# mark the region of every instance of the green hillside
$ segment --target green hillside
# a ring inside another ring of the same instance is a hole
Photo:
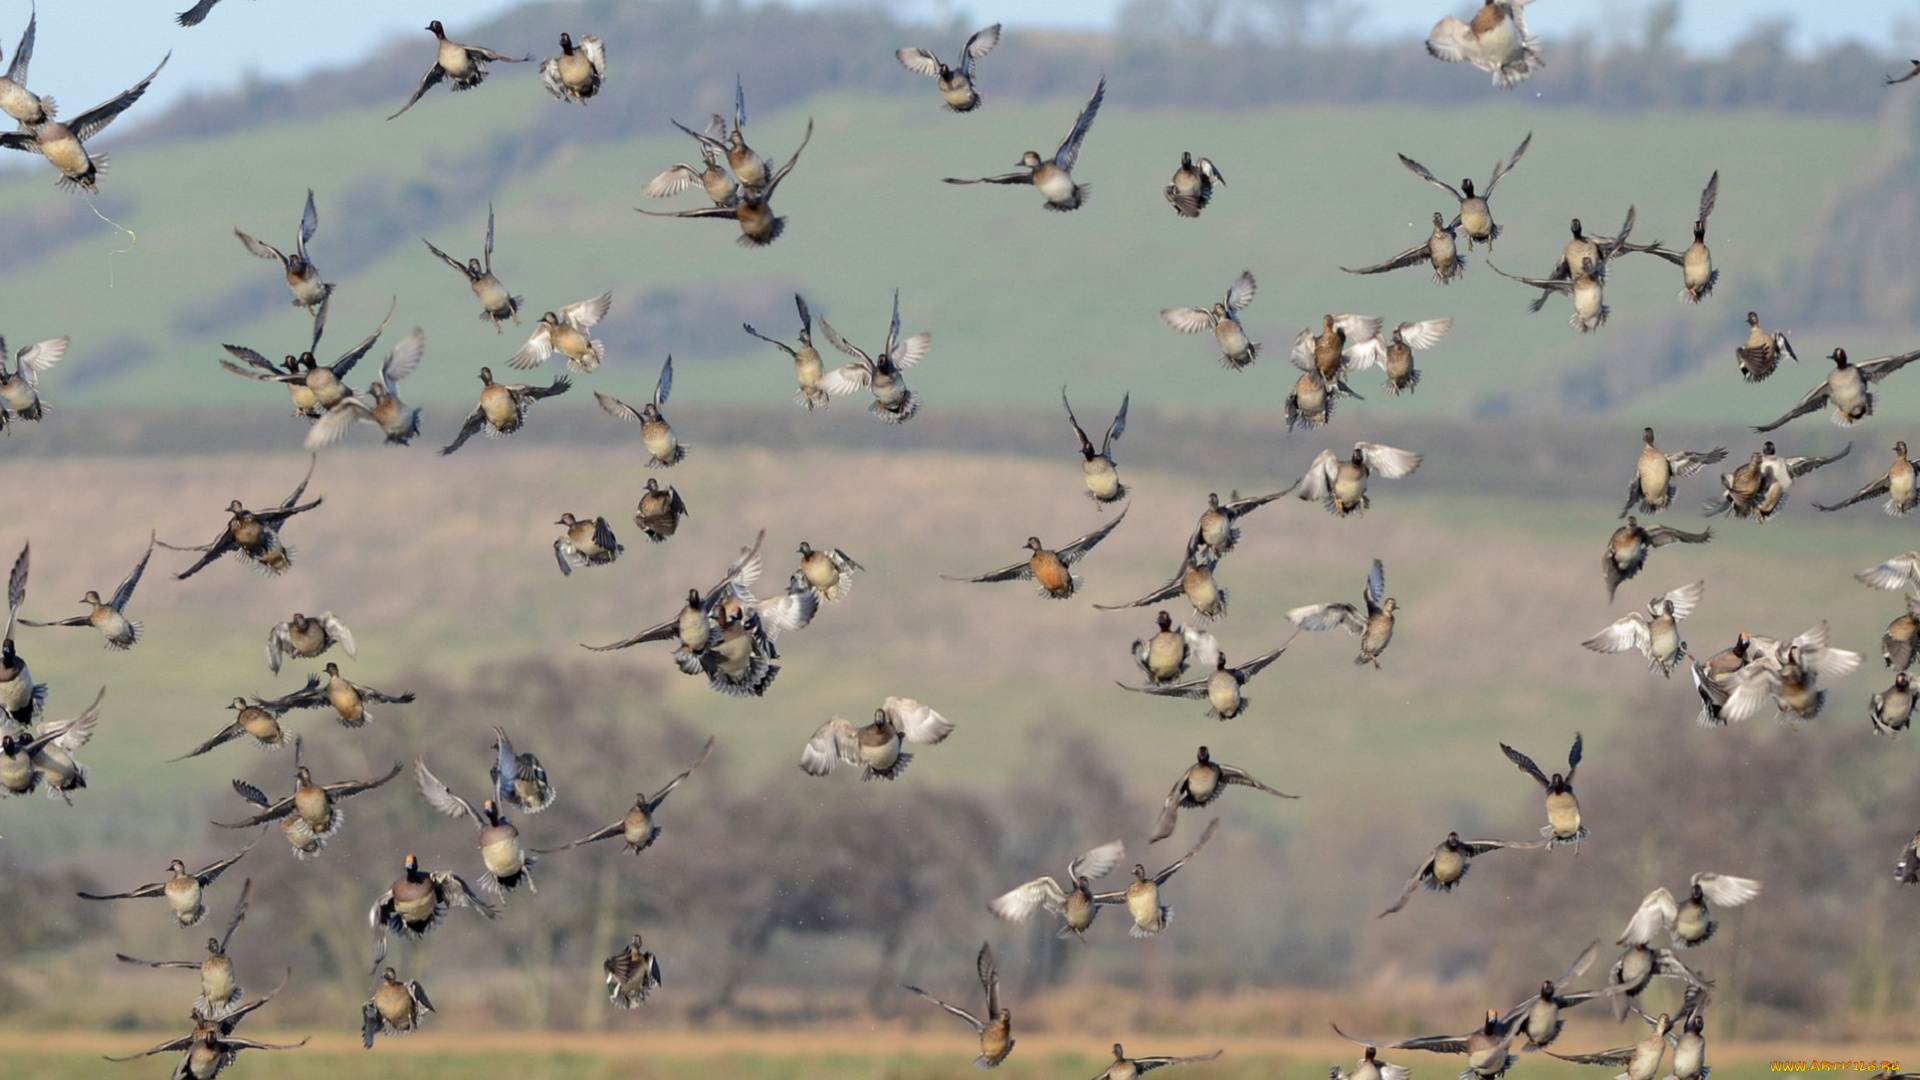
[[[878,345],[896,285],[908,330],[932,329],[936,347],[912,380],[931,406],[1048,407],[1060,382],[1153,403],[1276,409],[1295,377],[1284,356],[1293,336],[1328,310],[1380,314],[1391,321],[1454,314],[1454,333],[1424,361],[1432,373],[1414,398],[1354,405],[1350,416],[1635,408],[1634,416],[1746,420],[1785,409],[1818,369],[1793,370],[1761,389],[1737,385],[1730,362],[1745,310],[1774,294],[1799,252],[1819,241],[1817,213],[1849,178],[1819,163],[1867,155],[1881,134],[1877,124],[1748,113],[1662,117],[1500,103],[1440,111],[1397,106],[1272,108],[1237,114],[1107,107],[1088,139],[1078,173],[1095,191],[1083,212],[1053,215],[1026,189],[947,187],[938,178],[1004,172],[1027,147],[1052,148],[1082,102],[996,103],[975,116],[946,115],[910,82],[893,96],[829,94],[791,105],[758,104],[748,130],[761,152],[783,161],[812,116],[817,134],[777,199],[788,233],[767,250],[740,250],[729,222],[646,219],[632,211],[699,205],[696,193],[658,204],[638,194],[645,179],[695,150],[665,120],[698,118],[705,103],[656,102],[649,135],[608,143],[581,138],[582,110],[560,107],[511,71],[475,94],[433,96],[398,122],[384,123],[387,104],[281,127],[138,146],[119,155],[99,205],[138,241],[86,216],[78,236],[0,274],[15,304],[7,332],[18,340],[73,333],[76,345],[45,386],[55,405],[231,405],[278,409],[279,393],[220,373],[221,342],[247,344],[273,356],[303,347],[308,323],[288,302],[272,266],[249,257],[230,233],[235,225],[285,246],[309,184],[320,203],[314,258],[338,283],[325,357],[365,335],[397,296],[394,330],[425,326],[428,360],[405,388],[408,398],[443,406],[469,400],[479,364],[501,366],[522,338],[489,332],[462,280],[417,242],[422,235],[459,257],[479,253],[490,198],[499,219],[495,267],[535,312],[611,290],[610,364],[586,383],[625,396],[644,395],[668,350],[679,362],[678,405],[779,403],[791,392],[780,356],[736,329],[743,319],[772,334],[791,335],[794,290],[855,341]],[[1629,201],[1640,207],[1635,239],[1683,242],[1701,183],[1717,167],[1724,181],[1711,236],[1723,281],[1706,305],[1682,311],[1675,268],[1647,258],[1623,261],[1608,292],[1615,320],[1596,336],[1571,331],[1563,299],[1530,317],[1531,289],[1499,279],[1476,254],[1464,282],[1441,289],[1419,270],[1355,279],[1335,268],[1374,262],[1419,240],[1447,197],[1398,166],[1396,148],[1447,177],[1485,173],[1530,130],[1535,146],[1496,194],[1501,269],[1537,276],[1557,257],[1569,215],[1612,231]],[[1159,323],[1160,308],[1212,302],[1244,266],[1262,285],[1244,319],[1267,354],[1244,376],[1221,371],[1204,339],[1184,339]],[[1177,220],[1159,194],[1182,148],[1213,156],[1230,182],[1201,221]],[[40,168],[0,182],[0,218],[73,217],[75,205]],[[1908,329],[1794,326],[1803,352],[1817,356],[1839,338],[1858,356],[1899,345]]]

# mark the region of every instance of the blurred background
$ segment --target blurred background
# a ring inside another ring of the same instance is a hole
[[[1776,522],[1715,521],[1711,544],[1661,549],[1610,605],[1596,564],[1649,423],[1664,450],[1727,447],[1729,460],[1686,479],[1661,523],[1703,529],[1697,506],[1845,348],[1859,361],[1916,344],[1916,84],[1885,86],[1920,48],[1920,4],[1863,2],[1814,10],[1702,0],[1530,6],[1546,66],[1511,93],[1421,48],[1433,21],[1470,3],[1160,0],[1057,5],[1042,16],[960,5],[507,4],[223,2],[192,31],[152,4],[68,2],[40,8],[31,84],[75,115],[173,57],[146,99],[89,144],[114,158],[95,198],[56,192],[46,162],[16,153],[0,172],[0,327],[14,348],[70,333],[68,356],[40,380],[48,418],[7,428],[0,552],[34,544],[26,618],[63,619],[139,561],[145,538],[200,544],[223,527],[225,503],[277,504],[308,468],[281,390],[220,372],[223,343],[278,356],[306,348],[312,324],[232,229],[290,248],[308,187],[319,205],[312,257],[335,284],[323,363],[398,310],[355,385],[411,326],[426,329],[426,361],[401,389],[427,419],[407,450],[359,433],[322,454],[309,491],[327,504],[286,526],[298,565],[272,580],[223,561],[180,583],[191,556],[159,550],[128,610],[147,630],[131,653],[105,653],[91,630],[17,630],[57,719],[109,688],[76,806],[16,797],[0,808],[0,1042],[29,1075],[128,1075],[97,1060],[177,1034],[194,978],[112,960],[198,958],[201,929],[177,931],[154,903],[87,904],[73,890],[119,891],[243,847],[235,777],[284,795],[292,757],[238,742],[168,765],[226,725],[233,697],[290,693],[321,661],[264,667],[266,628],[298,611],[332,610],[359,639],[348,678],[419,697],[350,732],[317,711],[289,715],[321,780],[371,776],[422,755],[457,794],[482,797],[494,724],[547,764],[561,799],[519,828],[541,848],[586,835],[719,744],[661,811],[662,838],[638,857],[607,843],[547,857],[497,925],[465,912],[396,957],[440,1007],[426,1033],[355,1056],[372,903],[414,852],[428,868],[478,874],[470,827],[430,813],[410,776],[347,803],[345,834],[304,864],[270,834],[210,892],[215,933],[249,876],[257,898],[232,947],[250,992],[294,978],[243,1034],[315,1045],[236,1066],[263,1075],[461,1075],[507,1060],[524,1075],[946,1076],[971,1071],[972,1035],[898,983],[977,1009],[974,952],[992,941],[1023,1046],[1006,1067],[1018,1076],[1090,1075],[1117,1038],[1138,1054],[1232,1049],[1201,1076],[1309,1075],[1358,1056],[1325,1025],[1388,1039],[1466,1030],[1603,940],[1596,984],[1641,896],[1707,869],[1766,882],[1688,962],[1717,982],[1708,1028],[1740,1072],[1773,1057],[1894,1058],[1913,1038],[1920,953],[1891,865],[1920,822],[1910,738],[1874,735],[1866,700],[1892,680],[1875,646],[1903,603],[1851,575],[1914,546],[1911,523],[1866,505],[1818,513],[1876,477],[1920,414],[1920,375],[1889,378],[1872,421],[1844,433],[1813,415],[1773,434],[1785,455],[1852,453],[1802,482]],[[1124,693],[1155,607],[1106,612],[1167,580],[1208,494],[1275,492],[1359,438],[1425,453],[1413,478],[1376,483],[1369,514],[1344,521],[1290,498],[1254,513],[1220,572],[1231,614],[1212,628],[1234,663],[1281,643],[1289,607],[1359,597],[1373,557],[1403,610],[1382,670],[1355,666],[1346,634],[1304,635],[1249,688],[1250,711],[1222,724],[1195,703]],[[1442,289],[1424,270],[1345,276],[1419,242],[1451,201],[1394,159],[1481,183],[1530,131],[1533,146],[1493,198],[1500,270],[1543,276],[1576,216],[1607,233],[1635,206],[1634,240],[1684,245],[1708,174],[1722,177],[1708,236],[1722,280],[1701,306],[1676,303],[1677,268],[1630,258],[1608,280],[1609,324],[1583,336],[1473,253],[1464,281]],[[1683,633],[1704,658],[1744,631],[1787,639],[1823,619],[1864,660],[1813,721],[1702,730],[1691,685],[1578,644],[1653,595],[1704,578],[1707,596]],[[763,699],[730,700],[677,673],[662,646],[587,653],[668,617],[765,528],[768,595],[803,539],[863,562],[850,597],[780,643],[782,673]],[[417,241],[477,257],[493,207],[496,271],[535,313],[611,290],[605,366],[534,410],[524,433],[440,459],[488,364],[501,373],[529,325],[491,332],[460,280]],[[640,218],[645,181],[698,148],[670,126],[729,111],[738,74],[754,148],[780,162],[816,127],[778,202],[788,230],[766,250],[738,250],[732,223]],[[1167,887],[1173,928],[1137,942],[1111,910],[1083,943],[993,921],[985,901],[1115,837],[1152,870],[1180,856],[1217,811],[1220,837]],[[1456,321],[1407,397],[1363,371],[1327,430],[1285,431],[1291,339],[1327,311]],[[855,399],[799,410],[786,357],[737,328],[794,340],[796,291],[852,341],[877,350],[897,287],[905,332],[932,331],[913,422],[883,426]],[[1084,563],[1081,595],[1042,603],[1029,586],[951,583],[1015,560],[1030,533],[1056,546],[1111,520],[1085,499],[1060,386],[1091,433],[1133,396],[1117,459],[1133,493],[1129,520]],[[1586,740],[1578,788],[1593,836],[1574,851],[1493,853],[1461,887],[1376,919],[1446,832],[1525,840],[1541,825],[1540,790],[1499,753],[1504,740],[1553,771],[1578,730]],[[563,30],[607,41],[609,82],[586,109],[556,104],[518,64],[458,96],[437,88],[389,124],[432,57],[427,18],[460,40],[542,58]],[[794,768],[815,726],[912,695],[957,725],[891,784]],[[1044,214],[1030,190],[945,187],[1055,147],[1102,73],[1110,88],[1075,171],[1094,195],[1075,215]],[[1242,320],[1266,349],[1247,372],[1222,371],[1211,341],[1167,330],[1161,308],[1213,303],[1244,268],[1261,284]],[[1149,850],[1159,800],[1202,745],[1300,801],[1236,789]],[[915,43],[946,57],[991,20],[1007,34],[977,71],[984,109],[951,116],[891,52]],[[667,354],[678,374],[667,412],[692,455],[663,474],[586,391],[645,401]],[[608,1009],[599,964],[637,929],[660,956],[666,984],[637,1016]],[[605,515],[628,549],[613,566],[560,577],[550,554],[559,514]],[[1199,221],[1177,220],[1159,194],[1184,150],[1212,158],[1228,181]],[[693,515],[665,545],[645,544],[630,511],[648,477],[677,485]],[[1749,386],[1733,365],[1750,309],[1804,358]],[[1554,1049],[1571,1053],[1633,1043],[1644,1031],[1590,1006]],[[11,48],[31,8],[0,6],[0,46]]]

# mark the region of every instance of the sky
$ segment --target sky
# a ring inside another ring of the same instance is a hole
[[[420,46],[422,71],[430,59],[426,22],[439,17],[453,35],[526,0],[223,0],[198,28],[178,28],[171,17],[192,0],[42,0],[29,86],[59,99],[62,116],[72,116],[119,93],[150,71],[170,49],[174,57],[141,106],[155,113],[190,93],[227,91],[251,78],[285,78],[350,64],[390,40],[412,36]],[[1920,53],[1920,0],[1853,0],[1821,6],[1818,26],[1807,15],[1807,6],[1774,0],[1683,0],[1676,36],[1686,49],[1718,51],[1747,33],[1756,21],[1790,19],[1794,47],[1809,50],[1849,37],[1901,56]],[[1000,20],[1013,32],[1024,25],[1107,29],[1126,0],[1056,0],[1011,4],[980,0],[912,0],[885,5],[906,17],[979,23]],[[1598,28],[1603,37],[1637,25],[1651,0],[1537,0],[1527,17],[1550,60],[1554,35]],[[1345,0],[1362,11],[1352,30],[1356,36],[1420,37],[1444,14],[1465,15],[1476,6],[1475,0]],[[0,0],[0,44],[8,64],[33,7],[30,0]],[[793,0],[803,7],[837,0]]]

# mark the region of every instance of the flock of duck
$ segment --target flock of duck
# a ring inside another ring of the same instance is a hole
[[[1704,1016],[1714,984],[1681,957],[1714,936],[1714,911],[1755,901],[1760,881],[1704,870],[1679,894],[1655,887],[1630,917],[1603,982],[1572,990],[1601,954],[1596,940],[1557,978],[1459,1034],[1368,1040],[1361,1062],[1336,1080],[1404,1080],[1409,1070],[1377,1058],[1383,1047],[1467,1056],[1463,1080],[1496,1080],[1518,1060],[1512,1049],[1555,1047],[1564,1010],[1597,999],[1647,1022],[1645,1039],[1568,1061],[1624,1067],[1626,1080],[1655,1080],[1671,1048],[1672,1078],[1705,1080]],[[527,846],[510,816],[536,816],[556,798],[545,768],[496,725],[488,786],[459,795],[416,757],[412,780],[429,807],[476,828],[477,875],[425,868],[413,855],[369,910],[372,989],[360,1016],[364,1044],[417,1029],[434,1008],[424,986],[386,963],[390,937],[417,941],[462,907],[494,920],[509,896],[534,890],[539,859],[617,837],[636,855],[657,839],[661,804],[710,758],[712,738],[699,758],[592,834],[549,849]],[[229,554],[269,576],[289,572],[296,553],[280,534],[325,499],[304,500],[314,466],[285,499],[259,510],[234,499],[209,543],[180,547],[157,539],[111,594],[85,593],[83,615],[43,622],[23,618],[32,554],[24,545],[8,579],[8,618],[0,660],[0,792],[74,799],[89,775],[75,757],[95,731],[106,689],[79,715],[56,721],[13,636],[20,627],[92,627],[116,651],[137,646],[143,630],[126,612],[156,546],[199,555],[175,577],[185,580]],[[1188,602],[1193,622],[1158,610],[1153,633],[1132,643],[1143,694],[1206,701],[1208,717],[1229,721],[1248,709],[1245,687],[1294,640],[1232,666],[1205,624],[1226,614],[1227,593],[1213,577],[1252,511],[1289,495],[1346,518],[1368,512],[1370,480],[1406,478],[1422,463],[1419,453],[1360,440],[1349,453],[1326,448],[1289,488],[1253,497],[1210,495],[1170,581],[1137,600],[1104,610]],[[706,588],[690,588],[679,610],[598,652],[663,642],[677,667],[728,696],[761,697],[780,673],[778,639],[845,598],[862,565],[841,549],[798,544],[798,565],[773,596],[757,597],[764,531]],[[1769,713],[1817,716],[1828,681],[1856,670],[1860,654],[1830,645],[1825,622],[1786,640],[1746,634],[1702,660],[1678,627],[1703,602],[1704,581],[1692,581],[1613,622],[1583,644],[1599,652],[1639,651],[1663,676],[1686,664],[1702,701],[1700,723],[1721,726]],[[310,190],[289,252],[235,229],[245,251],[281,266],[294,305],[313,316],[308,350],[277,363],[251,348],[227,344],[226,372],[286,388],[315,454],[367,423],[398,447],[419,436],[421,412],[402,403],[397,387],[423,360],[424,333],[416,328],[388,352],[364,392],[346,381],[383,335],[387,320],[329,365],[315,358],[334,291],[308,253],[319,216]],[[234,697],[235,720],[184,756],[199,756],[235,740],[294,749],[293,787],[283,796],[234,780],[251,815],[220,828],[278,827],[296,859],[318,858],[344,823],[340,803],[396,780],[402,764],[372,778],[320,781],[280,718],[294,709],[326,709],[349,730],[371,722],[370,707],[408,704],[415,695],[355,684],[331,661],[298,691],[275,699]],[[883,346],[873,354],[849,342],[796,295],[797,344],[742,327],[792,359],[798,403],[810,411],[858,394],[888,424],[910,422],[923,406],[903,374],[929,353],[931,333],[902,336],[899,293]],[[1453,324],[1446,316],[1387,327],[1379,317],[1330,313],[1291,344],[1299,377],[1285,404],[1288,428],[1325,426],[1354,372],[1380,366],[1394,395],[1417,389],[1413,352],[1434,348]],[[985,905],[1013,924],[1048,911],[1064,935],[1087,941],[1102,907],[1124,907],[1135,939],[1166,931],[1173,913],[1164,892],[1221,827],[1214,816],[1183,856],[1108,892],[1092,886],[1125,860],[1123,840],[1101,843]],[[646,196],[669,199],[697,185],[711,204],[663,216],[732,220],[749,248],[775,242],[785,229],[769,202],[811,138],[812,122],[778,169],[746,145],[745,86],[737,84],[734,115],[691,130],[702,164],[676,163],[643,185]],[[482,366],[478,402],[441,453],[521,429],[532,406],[600,368],[607,350],[591,333],[612,306],[611,292],[543,312],[508,366],[533,371],[560,357],[569,370],[544,385],[500,383]],[[1703,189],[1688,248],[1633,243],[1634,207],[1612,237],[1587,234],[1577,217],[1561,259],[1539,279],[1498,272],[1572,304],[1571,324],[1584,334],[1605,326],[1604,283],[1618,259],[1647,253],[1681,268],[1683,301],[1708,301],[1718,277],[1704,238],[1720,185],[1716,171]],[[286,1049],[235,1032],[279,990],[245,1001],[227,948],[253,897],[248,880],[202,959],[125,962],[198,971],[190,1030],[141,1054],[181,1054],[174,1076],[208,1080],[248,1049]],[[30,20],[0,87],[0,106],[20,124],[0,145],[43,154],[67,187],[95,191],[108,161],[85,145],[142,96],[162,65],[121,95],[63,124],[54,101],[26,87],[37,19]],[[1502,742],[1502,753],[1545,793],[1538,840],[1467,839],[1449,831],[1380,916],[1401,912],[1419,891],[1458,888],[1474,860],[1497,850],[1576,848],[1589,835],[1573,788],[1584,740],[1574,732],[1563,773]],[[1640,522],[1676,506],[1675,481],[1725,459],[1726,449],[1665,451],[1648,427],[1601,570],[1609,594],[1640,573],[1654,547],[1708,542],[1714,534]],[[815,777],[845,765],[869,780],[899,778],[917,746],[941,743],[956,725],[912,698],[888,696],[864,725],[836,716],[812,732],[798,764]],[[1428,240],[1356,274],[1425,266],[1441,286],[1461,280],[1469,252],[1502,236],[1488,201],[1530,148],[1530,134],[1484,184],[1449,185],[1403,154],[1405,168],[1448,194],[1455,212],[1435,211]],[[1473,63],[1510,88],[1542,65],[1519,0],[1487,0],[1471,19],[1443,18],[1426,44],[1435,58]],[[1869,586],[1910,591],[1882,646],[1895,683],[1870,701],[1873,727],[1889,734],[1906,729],[1919,696],[1907,673],[1920,642],[1920,552],[1859,573]],[[1793,482],[1841,457],[1782,456],[1770,441],[1722,478],[1706,513],[1766,522],[1781,511]],[[1380,668],[1397,616],[1381,560],[1371,561],[1358,602],[1327,601],[1288,612],[1296,633],[1344,628],[1359,640],[1355,663]],[[1025,151],[1017,171],[947,184],[1031,185],[1048,211],[1075,211],[1090,192],[1072,173],[1105,96],[1103,77],[1053,154]],[[1920,357],[1920,350],[1854,364],[1836,347],[1831,372],[1762,434],[1831,405],[1833,423],[1849,427],[1872,416],[1873,384]],[[1124,506],[1108,522],[1065,544],[1028,537],[1026,558],[960,582],[1032,581],[1047,598],[1072,598],[1083,583],[1074,569],[1126,519]],[[1243,370],[1263,351],[1241,322],[1258,285],[1243,271],[1214,304],[1164,310],[1171,330],[1213,334],[1224,367]],[[1146,843],[1173,837],[1182,809],[1210,808],[1233,786],[1295,799],[1200,747],[1167,794]],[[203,922],[215,884],[259,843],[201,865],[175,858],[163,879],[87,900],[162,899],[181,928]],[[997,23],[967,38],[953,67],[922,47],[897,51],[904,69],[931,78],[949,111],[977,110],[976,66],[1002,38]],[[37,382],[69,349],[63,336],[0,357],[0,428],[45,418]],[[543,86],[560,102],[589,104],[607,76],[608,52],[599,37],[559,34],[560,53],[537,66]],[[648,399],[637,406],[596,391],[607,414],[637,424],[648,468],[672,468],[689,454],[664,415],[674,380],[669,356]],[[1015,1046],[990,942],[976,956],[985,1007],[979,1014],[909,986],[978,1033],[981,1066],[999,1065]],[[267,631],[267,664],[357,652],[353,632],[330,612],[294,614]],[[1125,396],[1096,446],[1061,390],[1089,496],[1100,511],[1129,497],[1113,452],[1127,425]],[[523,301],[495,276],[492,208],[480,256],[459,259],[426,240],[429,253],[461,274],[495,332],[522,323]],[[395,120],[443,81],[456,91],[480,86],[493,64],[531,60],[451,40],[436,19],[434,60]],[[567,513],[552,547],[560,573],[606,567],[624,553],[607,519]],[[610,1001],[634,1008],[661,983],[661,965],[637,933],[604,963]],[[1210,159],[1185,152],[1164,193],[1179,217],[1198,218],[1227,180]],[[1882,498],[1889,514],[1920,506],[1914,463],[1901,442],[1885,475],[1823,512]],[[634,520],[652,543],[669,541],[688,508],[677,490],[648,478]],[[1766,380],[1793,346],[1748,313],[1749,338],[1733,351],[1746,381]],[[1116,1042],[1107,1080],[1220,1055],[1130,1056]],[[1679,1011],[1648,1016],[1638,1002],[1657,978],[1685,987]],[[1920,834],[1900,854],[1899,880],[1920,882]],[[850,363],[830,368],[812,341],[815,327]],[[196,25],[217,0],[203,0],[178,21]]]

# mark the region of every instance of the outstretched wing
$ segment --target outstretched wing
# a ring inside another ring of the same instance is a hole
[[[1129,508],[1123,510],[1113,521],[1102,527],[1075,540],[1069,544],[1056,550],[1057,555],[1064,564],[1071,565],[1083,557],[1117,527],[1126,516]]]
[[[1077,118],[1073,127],[1056,151],[1052,162],[1060,169],[1071,172],[1077,159],[1081,144],[1091,126],[1104,98],[1105,78],[1103,74],[1092,96]]]
[[[1452,186],[1441,181],[1422,165],[1403,154],[1396,154],[1400,161],[1405,167],[1424,180],[1446,191],[1457,201],[1464,201],[1462,194]]]

